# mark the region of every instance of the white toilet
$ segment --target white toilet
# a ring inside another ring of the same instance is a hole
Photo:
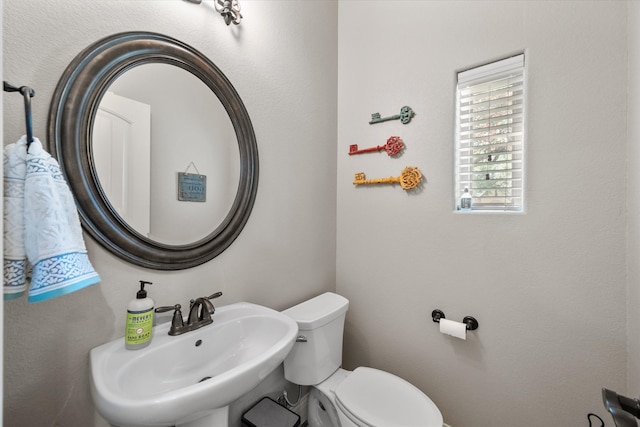
[[[431,399],[410,383],[392,374],[372,368],[360,367],[351,372],[340,368],[342,361],[343,327],[349,302],[345,297],[328,292],[283,311],[298,323],[299,337],[294,347],[284,361],[285,378],[295,384],[311,386],[308,403],[308,427],[443,427],[443,417]]]

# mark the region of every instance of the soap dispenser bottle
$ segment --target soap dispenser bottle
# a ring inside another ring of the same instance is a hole
[[[154,314],[154,302],[151,298],[147,297],[147,291],[144,289],[145,285],[151,285],[151,282],[140,280],[140,289],[137,293],[135,299],[131,300],[127,307],[127,312],[125,338],[125,347],[130,350],[134,350],[143,348],[149,345],[152,338]]]

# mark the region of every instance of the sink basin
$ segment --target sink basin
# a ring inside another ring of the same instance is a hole
[[[293,346],[298,330],[296,322],[278,311],[250,303],[237,303],[215,309],[214,324],[177,336],[168,336],[169,323],[154,327],[154,336],[150,345],[143,349],[133,351],[125,349],[124,337],[92,349],[90,353],[91,385],[92,395],[98,411],[106,420],[117,426],[136,427],[186,425],[206,417],[250,391],[281,364]]]

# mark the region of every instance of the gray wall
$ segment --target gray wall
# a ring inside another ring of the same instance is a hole
[[[5,387],[4,418],[6,427],[41,426],[87,427],[93,425],[94,411],[88,388],[88,351],[96,345],[123,336],[127,301],[134,297],[139,279],[155,282],[149,291],[157,305],[187,303],[189,299],[219,290],[225,292],[218,305],[247,300],[280,310],[326,290],[335,290],[335,252],[337,60],[337,4],[333,2],[287,2],[241,1],[245,18],[240,26],[227,27],[209,0],[197,5],[181,0],[111,0],[85,1],[4,0],[4,79],[18,85],[29,84],[38,92],[33,101],[35,135],[45,141],[49,103],[58,80],[72,57],[99,38],[121,31],[142,30],[164,33],[189,44],[207,55],[228,77],[243,100],[251,118],[259,145],[260,173],[256,203],[251,216],[241,235],[225,253],[203,266],[180,272],[156,272],[134,267],[113,257],[86,237],[90,257],[103,280],[101,284],[55,300],[29,305],[23,299],[5,304]],[[24,112],[20,95],[4,96],[4,143],[14,142],[24,131]]]
[[[155,282],[150,292],[158,304],[181,302],[217,289],[225,293],[222,304],[246,300],[281,309],[319,292],[336,289],[351,300],[345,343],[345,367],[370,364],[407,378],[432,397],[452,427],[587,425],[586,414],[595,411],[606,419],[600,399],[601,386],[640,395],[639,281],[638,190],[638,130],[632,119],[640,109],[637,78],[627,79],[627,45],[630,49],[629,77],[639,72],[637,37],[640,9],[634,2],[581,2],[293,1],[271,2],[242,0],[244,20],[240,27],[226,28],[207,1],[198,6],[182,1],[74,1],[4,0],[4,79],[16,84],[30,84],[37,90],[33,117],[37,136],[45,139],[48,104],[59,76],[76,53],[101,36],[134,29],[161,32],[185,41],[208,55],[229,77],[246,104],[258,137],[261,171],[257,204],[242,235],[225,253],[203,266],[182,272],[160,273],[132,267],[107,253],[87,238],[88,249],[104,283],[59,299],[32,305],[17,300],[5,305],[4,416],[5,426],[104,426],[94,415],[88,391],[87,352],[91,348],[123,334],[125,308],[140,278]],[[452,212],[453,100],[455,71],[525,48],[530,82],[527,211],[521,215],[460,215]],[[369,177],[397,175],[405,165],[419,166],[428,180],[422,191],[413,195],[392,187],[353,188],[353,172],[365,171]],[[428,315],[435,308],[443,309],[449,318],[476,315],[481,327],[464,342],[440,334]],[[376,146],[392,134],[402,135],[408,150],[397,160],[380,153],[349,158],[348,145]],[[21,98],[4,96],[4,143],[24,134]],[[367,125],[371,112],[390,114],[406,103],[418,112],[411,124]],[[627,141],[627,80],[629,84],[629,145]],[[488,251],[497,246],[505,248],[500,254]]]
[[[626,251],[626,202],[627,2],[419,1],[369,2],[339,2],[339,68],[337,290],[351,300],[345,345],[347,369],[360,364],[378,366],[410,380],[430,395],[444,414],[445,422],[455,427],[538,426],[586,426],[588,411],[605,416],[599,388],[626,389],[625,255]],[[455,73],[460,70],[525,49],[528,81],[527,211],[522,215],[453,213],[453,146]],[[407,165],[419,166],[428,180],[419,194],[407,194],[397,186],[356,188],[352,184],[354,172],[363,171],[371,178],[397,175]],[[478,319],[481,327],[464,341],[440,334],[429,313],[437,308],[456,321],[470,314]],[[394,160],[383,154],[348,157],[348,144],[367,146],[383,143],[389,135],[400,135],[408,146],[403,156]],[[408,126],[393,122],[369,126],[370,113],[392,114],[403,105],[410,105],[417,114]]]

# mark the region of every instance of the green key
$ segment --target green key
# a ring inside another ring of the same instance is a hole
[[[402,106],[400,113],[392,116],[385,117],[381,117],[380,113],[373,113],[372,118],[369,124],[373,124],[393,120],[400,120],[404,125],[410,122],[415,113],[409,106]]]

